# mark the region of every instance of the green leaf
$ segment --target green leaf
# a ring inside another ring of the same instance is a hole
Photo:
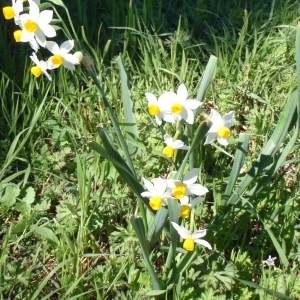
[[[239,281],[244,284],[255,289],[262,290],[269,294],[270,295],[277,297],[279,299],[289,300],[290,298],[287,296],[279,292],[277,292],[268,288],[265,288],[253,282],[244,280],[237,278],[234,279],[238,281]]]
[[[248,134],[240,134],[239,136],[236,153],[235,154],[234,161],[226,189],[224,194],[224,198],[222,204],[222,205],[226,205],[226,201],[230,196],[240,173],[240,171],[243,165],[246,155],[250,137]]]
[[[31,204],[34,202],[35,198],[35,192],[33,188],[32,187],[28,187],[26,190],[26,194],[24,198],[21,201],[30,205]]]
[[[39,238],[43,240],[47,240],[56,244],[59,244],[59,241],[56,235],[53,231],[53,230],[45,226],[41,226],[34,225],[30,226],[31,231]]]
[[[141,247],[141,249],[145,264],[149,274],[151,278],[154,289],[159,290],[161,289],[161,284],[157,275],[150,261],[149,254],[149,245],[145,235],[145,232],[142,218],[133,216],[131,218],[131,222],[137,236],[139,240]]]
[[[121,80],[122,96],[123,108],[124,112],[125,124],[125,131],[127,134],[127,142],[129,154],[132,155],[137,154],[138,148],[136,145],[136,143],[138,139],[138,131],[136,117],[130,91],[128,87],[127,79],[127,75],[123,64],[121,56],[117,57],[117,62],[119,67]]]
[[[210,56],[210,58],[208,62],[205,70],[202,77],[200,86],[198,90],[197,96],[197,100],[198,100],[201,102],[203,102],[206,92],[212,80],[213,76],[214,75],[217,63],[217,57],[214,56]]]
[[[289,264],[288,260],[284,252],[284,251],[275,237],[273,233],[264,222],[263,222],[265,230],[267,231],[279,256],[280,258],[281,263],[285,266],[286,270],[288,268]]]
[[[3,186],[5,187],[0,190],[5,190],[5,191],[4,195],[0,198],[0,203],[4,204],[6,207],[10,207],[14,205],[16,203],[17,197],[18,197],[20,193],[20,189],[17,185],[13,184],[8,184]]]
[[[151,247],[160,236],[166,222],[166,219],[168,215],[168,211],[165,207],[161,207],[155,215],[148,231],[147,238]]]
[[[290,100],[286,104],[281,114],[276,127],[272,135],[269,140],[252,166],[236,190],[232,194],[227,202],[227,204],[233,205],[242,195],[255,178],[256,178],[260,175],[264,174],[273,163],[273,157],[278,150],[284,138],[286,138],[287,134],[292,128],[295,124],[296,120],[294,117],[296,110],[298,100],[297,93],[294,93]]]
[[[166,290],[152,290],[148,292],[144,295],[148,296],[152,296],[153,297],[162,295],[166,293]]]

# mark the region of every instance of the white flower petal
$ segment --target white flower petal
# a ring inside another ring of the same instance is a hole
[[[159,115],[155,115],[155,119],[157,124],[160,126],[162,123],[162,118],[161,114],[157,114]]]
[[[154,189],[153,186],[153,184],[149,181],[143,177],[142,180],[143,178],[144,185],[148,191],[150,191],[152,193]]]
[[[173,92],[164,92],[160,97],[159,95],[158,101],[159,105],[161,108],[161,110],[170,112],[171,111],[171,107],[172,103],[176,102],[177,98],[177,95]]]
[[[217,110],[212,109],[211,111],[210,118],[211,122],[215,125],[213,126],[219,127],[224,126],[224,122],[219,112],[215,111]]]
[[[64,42],[63,42],[60,47],[61,53],[63,54],[67,54],[74,46],[74,40],[68,40]]]
[[[51,38],[56,36],[56,32],[53,26],[52,26],[48,24],[45,25],[41,26],[40,27],[40,28],[47,37]]]
[[[208,248],[208,249],[212,250],[212,246],[206,241],[201,239],[197,239],[193,241],[195,241],[195,243],[196,243],[203,246]]]
[[[186,114],[188,115],[184,116],[182,114],[182,118],[189,124],[193,124],[194,122],[194,112],[191,110],[186,110]]]
[[[51,10],[44,10],[40,12],[39,17],[39,24],[48,24],[52,21],[53,15],[53,11]]]
[[[188,205],[189,203],[189,197],[188,196],[184,196],[184,197],[180,199],[180,205]]]
[[[179,234],[183,239],[192,238],[192,235],[190,231],[181,226],[180,226],[174,222],[171,222],[173,226]]]
[[[154,94],[147,92],[145,93],[146,99],[147,99],[149,104],[157,103],[157,101],[158,101],[156,96]]]
[[[184,177],[183,178],[183,182],[188,186],[196,182],[197,178],[199,174],[200,169],[198,168],[193,168],[193,169],[186,173]]]
[[[158,178],[157,178],[153,181],[153,185],[154,189],[157,193],[157,195],[163,195],[165,193],[167,186],[165,180],[160,177]]]
[[[206,145],[207,144],[211,144],[217,137],[217,133],[215,132],[211,132],[213,133],[208,133],[204,144]]]
[[[34,35],[36,39],[36,40],[40,46],[45,47],[46,43],[46,38],[43,32],[39,27],[35,32]]]
[[[177,94],[178,98],[182,101],[182,100],[184,101],[186,100],[188,96],[188,92],[185,85],[184,84],[180,84],[179,88],[178,86]]]
[[[234,112],[232,111],[228,113],[223,116],[224,126],[228,127],[229,128],[233,126],[234,124]]]
[[[38,19],[40,13],[38,5],[34,2],[30,1],[29,14],[31,19],[39,20]]]
[[[171,145],[173,142],[173,140],[171,136],[167,134],[165,134],[164,137],[164,141],[167,145]]]
[[[182,149],[180,148],[184,147],[184,145],[183,141],[179,140],[174,140],[176,141],[173,141],[170,143],[170,147],[171,145],[173,149]]]
[[[199,230],[193,233],[192,236],[194,240],[199,239],[200,239],[206,235],[206,229],[201,229],[203,230]]]
[[[60,49],[57,43],[56,43],[52,41],[47,41],[46,43],[46,47],[51,53],[56,54],[60,54]]]
[[[193,184],[189,186],[188,185],[188,189],[190,193],[198,196],[202,196],[206,194],[208,191],[208,189],[200,184],[194,183],[196,184]]]
[[[228,146],[229,142],[228,144],[228,139],[223,138],[219,137],[217,137],[217,139],[218,143],[219,143],[223,146]]]
[[[200,101],[192,99],[189,99],[185,101],[185,106],[187,109],[191,109],[193,110],[197,109],[201,104],[202,106],[202,103]]]

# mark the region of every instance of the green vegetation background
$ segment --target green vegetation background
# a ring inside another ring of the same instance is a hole
[[[88,148],[87,143],[97,139],[97,126],[101,123],[109,128],[110,122],[95,88],[79,67],[75,75],[58,69],[52,83],[31,77],[28,55],[32,53],[27,45],[15,44],[11,37],[15,25],[1,18],[0,39],[0,223],[0,299],[141,299],[152,288],[142,260],[137,240],[128,221],[136,208],[133,195],[111,165]],[[300,4],[296,0],[250,1],[170,1],[78,1],[64,1],[70,13],[75,30],[78,36],[77,47],[81,46],[93,57],[106,93],[117,115],[122,117],[119,71],[114,58],[122,53],[139,122],[142,155],[135,160],[139,176],[157,176],[167,168],[167,162],[159,158],[161,136],[147,115],[144,93],[148,91],[157,94],[165,90],[175,90],[180,82],[184,82],[192,94],[196,93],[200,77],[211,54],[218,58],[217,72],[208,93],[204,109],[208,114],[213,104],[222,112],[235,110],[237,122],[236,133],[246,132],[252,135],[245,170],[257,155],[274,129],[280,112],[296,87],[295,68],[295,26],[299,20]],[[279,292],[292,299],[299,298],[299,144],[293,148],[286,163],[252,203],[253,211],[241,208],[231,221],[226,220],[225,224],[210,242],[218,249],[204,262],[200,259],[189,275],[190,280],[177,299],[276,299],[264,291],[244,284],[234,278],[250,281]],[[195,219],[208,225],[212,213],[218,212],[226,180],[230,172],[232,160],[221,152],[213,149],[202,154],[204,181],[211,191],[204,204],[195,211]],[[264,269],[261,262],[270,255],[277,256],[276,241],[288,257],[289,267],[285,268],[276,261],[277,271]],[[67,15],[63,8],[55,7],[68,28]],[[265,222],[273,230],[274,240],[264,229]],[[163,257],[157,257],[157,271],[163,266]],[[59,35],[63,41],[66,31],[61,29]],[[234,154],[234,147],[229,147],[228,152]],[[8,3],[1,0],[1,7]],[[57,26],[64,28],[60,21]]]

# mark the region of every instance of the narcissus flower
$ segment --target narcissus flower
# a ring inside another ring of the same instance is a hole
[[[228,138],[230,137],[231,133],[230,129],[228,129],[234,125],[234,112],[232,111],[226,114],[222,117],[219,112],[215,111],[217,110],[212,109],[210,116],[210,120],[212,123],[211,127],[208,132],[207,135],[206,139],[205,144],[209,144],[213,142],[216,138],[221,145],[226,146],[228,145]]]
[[[58,44],[52,41],[47,41],[46,43],[46,47],[53,55],[48,60],[48,68],[50,69],[54,69],[59,67],[62,65],[68,69],[71,70],[75,70],[75,65],[79,64],[80,63],[78,57],[73,54],[68,53],[73,49],[74,45],[74,41],[72,40],[68,40],[64,42],[63,42],[59,48]]]
[[[198,196],[202,196],[206,194],[208,191],[208,189],[200,184],[196,183],[195,183],[197,179],[199,172],[199,168],[195,168],[191,170],[184,176],[182,181],[178,180],[168,179],[167,180],[168,187],[172,189],[172,193],[175,198],[179,200],[186,196],[193,194]]]
[[[157,124],[160,125],[162,124],[163,114],[163,113],[160,101],[157,98],[154,94],[147,92],[145,94],[146,98],[148,101],[148,111],[151,116],[154,116]]]
[[[201,102],[195,99],[188,99],[188,92],[184,84],[181,84],[178,88],[177,93],[171,92],[164,92],[160,97],[160,101],[163,106],[164,113],[163,118],[166,122],[174,123],[176,121],[183,119],[189,124],[193,124],[194,120],[194,112],[201,104]]]
[[[50,38],[56,36],[56,32],[54,28],[49,24],[53,17],[53,10],[45,10],[40,12],[38,5],[34,1],[29,1],[30,5],[29,10],[29,14],[23,14],[19,16],[21,23],[22,32],[21,41],[24,42],[29,42],[34,39],[35,39],[40,46],[45,47],[46,43],[46,37]]]
[[[180,199],[180,216],[186,219],[189,218],[190,213],[192,205],[189,201],[189,197],[187,196],[186,196]]]
[[[200,230],[193,233],[182,226],[179,225],[174,222],[171,222],[173,226],[181,237],[184,239],[183,248],[188,251],[194,251],[195,246],[195,242],[196,243],[205,247],[206,247],[211,250],[212,248],[210,244],[206,241],[202,239],[200,239],[206,235],[206,229]]]
[[[23,0],[12,0],[12,6],[9,6],[3,7],[3,12],[4,18],[8,20],[13,18],[15,19],[15,23],[18,24],[19,19],[19,15],[23,10]]]
[[[147,189],[148,190],[142,193],[141,194],[142,197],[145,197],[150,199],[149,204],[152,209],[156,211],[159,210],[164,203],[167,198],[170,197],[170,193],[167,189],[167,185],[165,180],[159,177],[153,180],[152,183],[144,178],[143,177],[144,184]]]
[[[37,65],[31,68],[31,73],[36,77],[42,76],[40,75],[43,74],[51,81],[52,79],[50,75],[48,74],[47,69],[47,64],[46,62],[42,60],[40,61],[37,57],[35,53],[33,53],[31,57],[30,55],[31,60]]]
[[[165,142],[167,146],[162,151],[165,156],[170,158],[173,156],[174,152],[174,150],[178,149],[187,150],[189,149],[189,147],[185,145],[184,146],[184,142],[180,140],[174,140],[167,134],[165,134],[164,137],[164,142]]]

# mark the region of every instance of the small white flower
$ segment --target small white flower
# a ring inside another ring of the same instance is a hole
[[[23,10],[23,0],[12,0],[12,6],[9,6],[3,7],[3,12],[4,18],[8,20],[14,18],[15,23],[18,25],[20,24],[19,17],[20,14]]]
[[[275,271],[276,268],[275,265],[275,261],[277,258],[278,257],[274,257],[272,258],[270,254],[267,259],[268,260],[263,260],[262,262],[264,267],[265,266],[272,267],[273,265]]]
[[[228,129],[234,125],[234,112],[232,111],[226,114],[222,117],[216,110],[212,109],[210,116],[210,120],[212,123],[211,127],[208,132],[207,135],[206,139],[205,144],[210,144],[216,139],[221,145],[226,146],[228,145],[228,138],[230,137],[231,133],[230,129]]]
[[[201,196],[205,195],[208,191],[208,189],[202,185],[197,183],[196,183],[199,172],[199,168],[195,168],[186,173],[182,181],[178,180],[168,179],[167,180],[168,187],[172,189],[172,193],[175,198],[179,200],[186,196],[193,194],[194,195]]]
[[[184,239],[183,248],[188,251],[194,251],[195,246],[195,242],[196,243],[205,247],[206,247],[211,250],[212,248],[210,244],[206,241],[202,239],[200,239],[206,235],[206,229],[200,230],[193,233],[182,226],[179,225],[174,222],[171,222],[173,226],[181,237]]]
[[[162,124],[163,114],[163,113],[160,101],[157,98],[154,94],[147,92],[145,94],[146,98],[148,101],[148,111],[151,116],[154,116],[157,124],[160,125]]]
[[[37,58],[36,53],[33,53],[31,57],[30,55],[31,60],[37,65],[31,68],[31,70],[32,74],[36,77],[39,77],[42,73],[51,81],[52,79],[50,75],[48,74],[47,69],[47,63],[45,61],[41,60],[41,61]]]
[[[29,42],[35,39],[40,46],[45,47],[46,41],[46,37],[52,37],[56,36],[56,32],[54,28],[49,24],[53,17],[53,10],[45,10],[40,12],[39,8],[37,4],[31,0],[29,1],[30,5],[29,10],[29,14],[24,14],[20,15],[20,24],[22,31],[21,42]]]
[[[160,96],[160,100],[162,107],[163,112],[164,110],[163,118],[166,122],[173,123],[182,119],[188,123],[193,125],[194,119],[194,112],[202,103],[195,99],[188,99],[188,92],[184,84],[181,84],[178,88],[177,93],[171,92],[165,92]]]
[[[170,193],[167,189],[167,185],[165,180],[159,177],[153,180],[152,183],[144,178],[143,179],[144,184],[147,189],[148,190],[142,193],[141,194],[142,197],[145,197],[150,199],[149,203],[150,207],[154,210],[159,210],[163,204],[165,204],[166,198],[170,197]]]
[[[50,69],[54,69],[59,67],[62,65],[68,69],[71,70],[75,70],[75,65],[79,64],[79,62],[78,57],[74,55],[69,53],[72,49],[74,46],[74,41],[72,40],[68,40],[64,42],[63,42],[59,48],[58,44],[52,41],[47,41],[46,43],[46,47],[53,55],[48,60],[48,68]]]
[[[180,140],[173,140],[172,137],[167,134],[165,134],[164,137],[164,141],[167,146],[163,149],[163,154],[167,157],[172,157],[174,153],[174,150],[178,149],[185,150],[189,150],[189,147],[185,145],[184,146],[184,142]]]

